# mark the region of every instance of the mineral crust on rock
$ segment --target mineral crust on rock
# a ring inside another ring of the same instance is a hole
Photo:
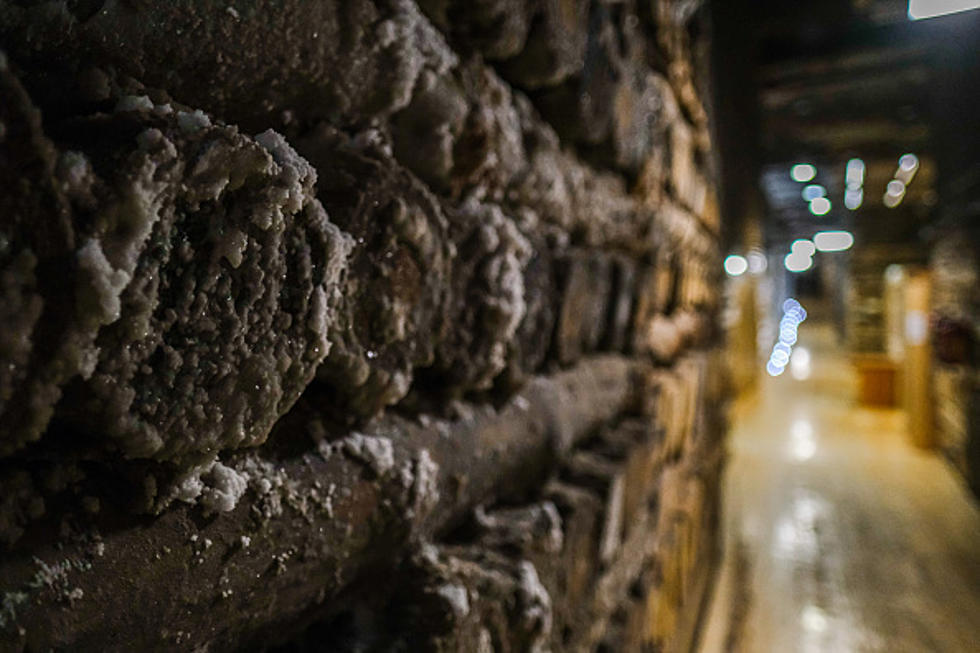
[[[223,3],[129,0],[0,0],[0,253],[0,650],[311,650],[556,651],[618,646],[674,651],[697,612],[715,530],[723,381],[721,356],[708,350],[719,299],[719,214],[711,192],[706,123],[691,68],[692,15],[699,0],[242,0]]]
[[[455,249],[449,235],[449,225],[441,205],[415,177],[395,161],[381,136],[365,132],[352,139],[322,126],[297,144],[320,173],[316,192],[334,220],[352,239],[349,269],[340,288],[342,295],[329,334],[332,347],[317,376],[326,385],[338,418],[370,416],[405,397],[413,380],[415,369],[432,365],[438,344],[448,331],[449,282]]]
[[[268,130],[251,140],[232,127],[213,125],[206,114],[154,106],[75,120],[59,129],[59,144],[70,150],[78,181],[69,191],[79,230],[77,299],[83,321],[99,328],[94,353],[70,388],[64,409],[66,420],[93,435],[106,436],[125,456],[174,461],[213,457],[218,451],[256,445],[264,440],[273,424],[297,399],[332,346],[328,335],[351,242],[329,219],[313,193],[317,172],[276,133]]]

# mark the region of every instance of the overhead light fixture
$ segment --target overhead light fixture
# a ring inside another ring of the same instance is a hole
[[[863,189],[859,188],[855,189],[848,189],[845,191],[844,200],[844,204],[846,208],[853,211],[859,208],[863,202]]]
[[[888,208],[895,208],[900,204],[906,193],[906,186],[901,180],[893,179],[888,184],[886,188],[886,192],[883,197],[883,203]]]
[[[811,256],[799,251],[789,253],[784,259],[784,266],[788,271],[796,273],[804,272],[812,267],[813,261]]]
[[[884,205],[888,208],[896,208],[902,201],[904,197],[904,192],[897,195],[886,193],[883,197],[883,201]]]
[[[766,367],[768,373],[774,377],[782,374],[788,364],[792,365],[795,357],[793,346],[797,342],[799,324],[806,320],[806,311],[795,298],[789,298],[783,304],[784,315],[780,323],[780,333],[778,341],[774,346],[769,360]]]
[[[743,274],[747,271],[749,264],[746,258],[739,255],[731,255],[726,258],[724,262],[725,272],[731,276],[739,276]]]
[[[820,216],[827,214],[832,208],[831,202],[825,197],[819,197],[810,202],[809,209],[812,214]]]
[[[854,244],[854,237],[849,231],[825,231],[816,233],[813,238],[816,249],[822,252],[830,252],[843,251],[848,249]]]
[[[808,239],[796,239],[791,245],[791,252],[799,252],[804,254],[807,256],[811,256],[816,252],[816,248],[813,242]]]
[[[852,158],[847,163],[845,175],[845,180],[847,188],[852,189],[860,188],[863,184],[866,169],[863,160],[858,158]]]
[[[900,181],[906,185],[909,184],[919,168],[919,159],[913,154],[904,154],[899,160],[899,166],[895,174],[895,179]]]
[[[791,178],[795,181],[803,183],[812,180],[816,175],[816,167],[810,164],[795,164],[791,170]]]
[[[908,16],[913,20],[925,19],[980,8],[980,1],[976,0],[909,0],[908,11]]]
[[[906,186],[902,181],[895,179],[892,180],[887,183],[886,191],[887,195],[898,197],[904,194],[906,190]]]
[[[827,192],[823,186],[818,184],[811,184],[804,187],[802,191],[802,196],[805,201],[809,202],[815,199],[826,196]]]

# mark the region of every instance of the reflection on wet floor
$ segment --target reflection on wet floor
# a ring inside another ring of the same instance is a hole
[[[806,325],[800,329],[800,344],[786,374],[774,379],[765,374],[756,397],[740,401],[734,409],[728,470],[725,482],[724,557],[702,635],[701,651],[789,652],[906,651],[980,651],[980,508],[939,456],[913,448],[905,434],[902,411],[857,407],[853,372],[842,349],[834,344],[829,328]]]

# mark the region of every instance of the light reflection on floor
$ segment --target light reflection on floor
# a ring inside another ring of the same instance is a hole
[[[980,509],[943,461],[908,444],[901,411],[860,408],[853,402],[855,383],[851,369],[828,329],[809,324],[800,329],[800,341],[787,374],[774,378],[764,374],[758,397],[736,405],[725,486],[725,554],[702,638],[701,653],[728,651],[767,652],[929,651],[980,651]]]

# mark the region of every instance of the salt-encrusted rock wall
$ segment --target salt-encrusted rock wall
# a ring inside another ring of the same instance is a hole
[[[674,0],[444,0],[169,2],[0,0],[0,645],[1,650],[117,650],[270,648],[326,650],[684,650],[692,636],[714,555],[724,398],[717,338],[719,219],[712,189],[704,75],[691,52],[705,44],[699,3]]]

